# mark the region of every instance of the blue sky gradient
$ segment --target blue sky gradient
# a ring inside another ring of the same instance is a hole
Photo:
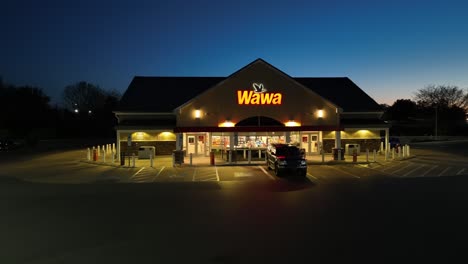
[[[34,1],[16,0],[1,4],[0,29],[2,39],[0,43],[0,75],[4,82],[20,85],[35,85],[41,87],[56,102],[60,102],[60,95],[65,86],[82,80],[94,83],[105,89],[115,89],[123,93],[134,76],[227,76],[256,59],[261,58],[293,77],[349,77],[379,103],[391,104],[398,99],[412,99],[416,91],[430,84],[443,84],[456,85],[465,90],[468,86],[468,3],[461,1],[333,1],[179,1],[88,1]]]

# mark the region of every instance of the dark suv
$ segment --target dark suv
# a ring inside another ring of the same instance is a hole
[[[270,144],[267,150],[267,166],[269,170],[273,170],[277,176],[281,176],[284,172],[288,171],[296,173],[302,176],[306,176],[307,170],[307,165],[305,157],[305,153],[303,149],[301,149],[294,145],[284,144]]]

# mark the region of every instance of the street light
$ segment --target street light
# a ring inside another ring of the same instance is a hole
[[[438,108],[436,104],[435,109],[435,140],[439,139],[438,138]]]

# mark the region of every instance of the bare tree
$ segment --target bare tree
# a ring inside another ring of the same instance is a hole
[[[468,93],[456,86],[448,85],[431,85],[425,86],[425,88],[418,90],[415,94],[415,99],[418,105],[425,107],[444,107],[448,108],[455,107],[463,109],[468,112]]]
[[[75,84],[70,85],[66,86],[63,92],[63,99],[64,107],[70,110],[75,111],[93,111],[96,109],[103,107],[106,99],[106,92],[97,86],[93,84],[82,81]]]

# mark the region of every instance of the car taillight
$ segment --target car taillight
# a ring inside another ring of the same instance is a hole
[[[286,158],[285,156],[277,156],[277,159],[282,160]]]

